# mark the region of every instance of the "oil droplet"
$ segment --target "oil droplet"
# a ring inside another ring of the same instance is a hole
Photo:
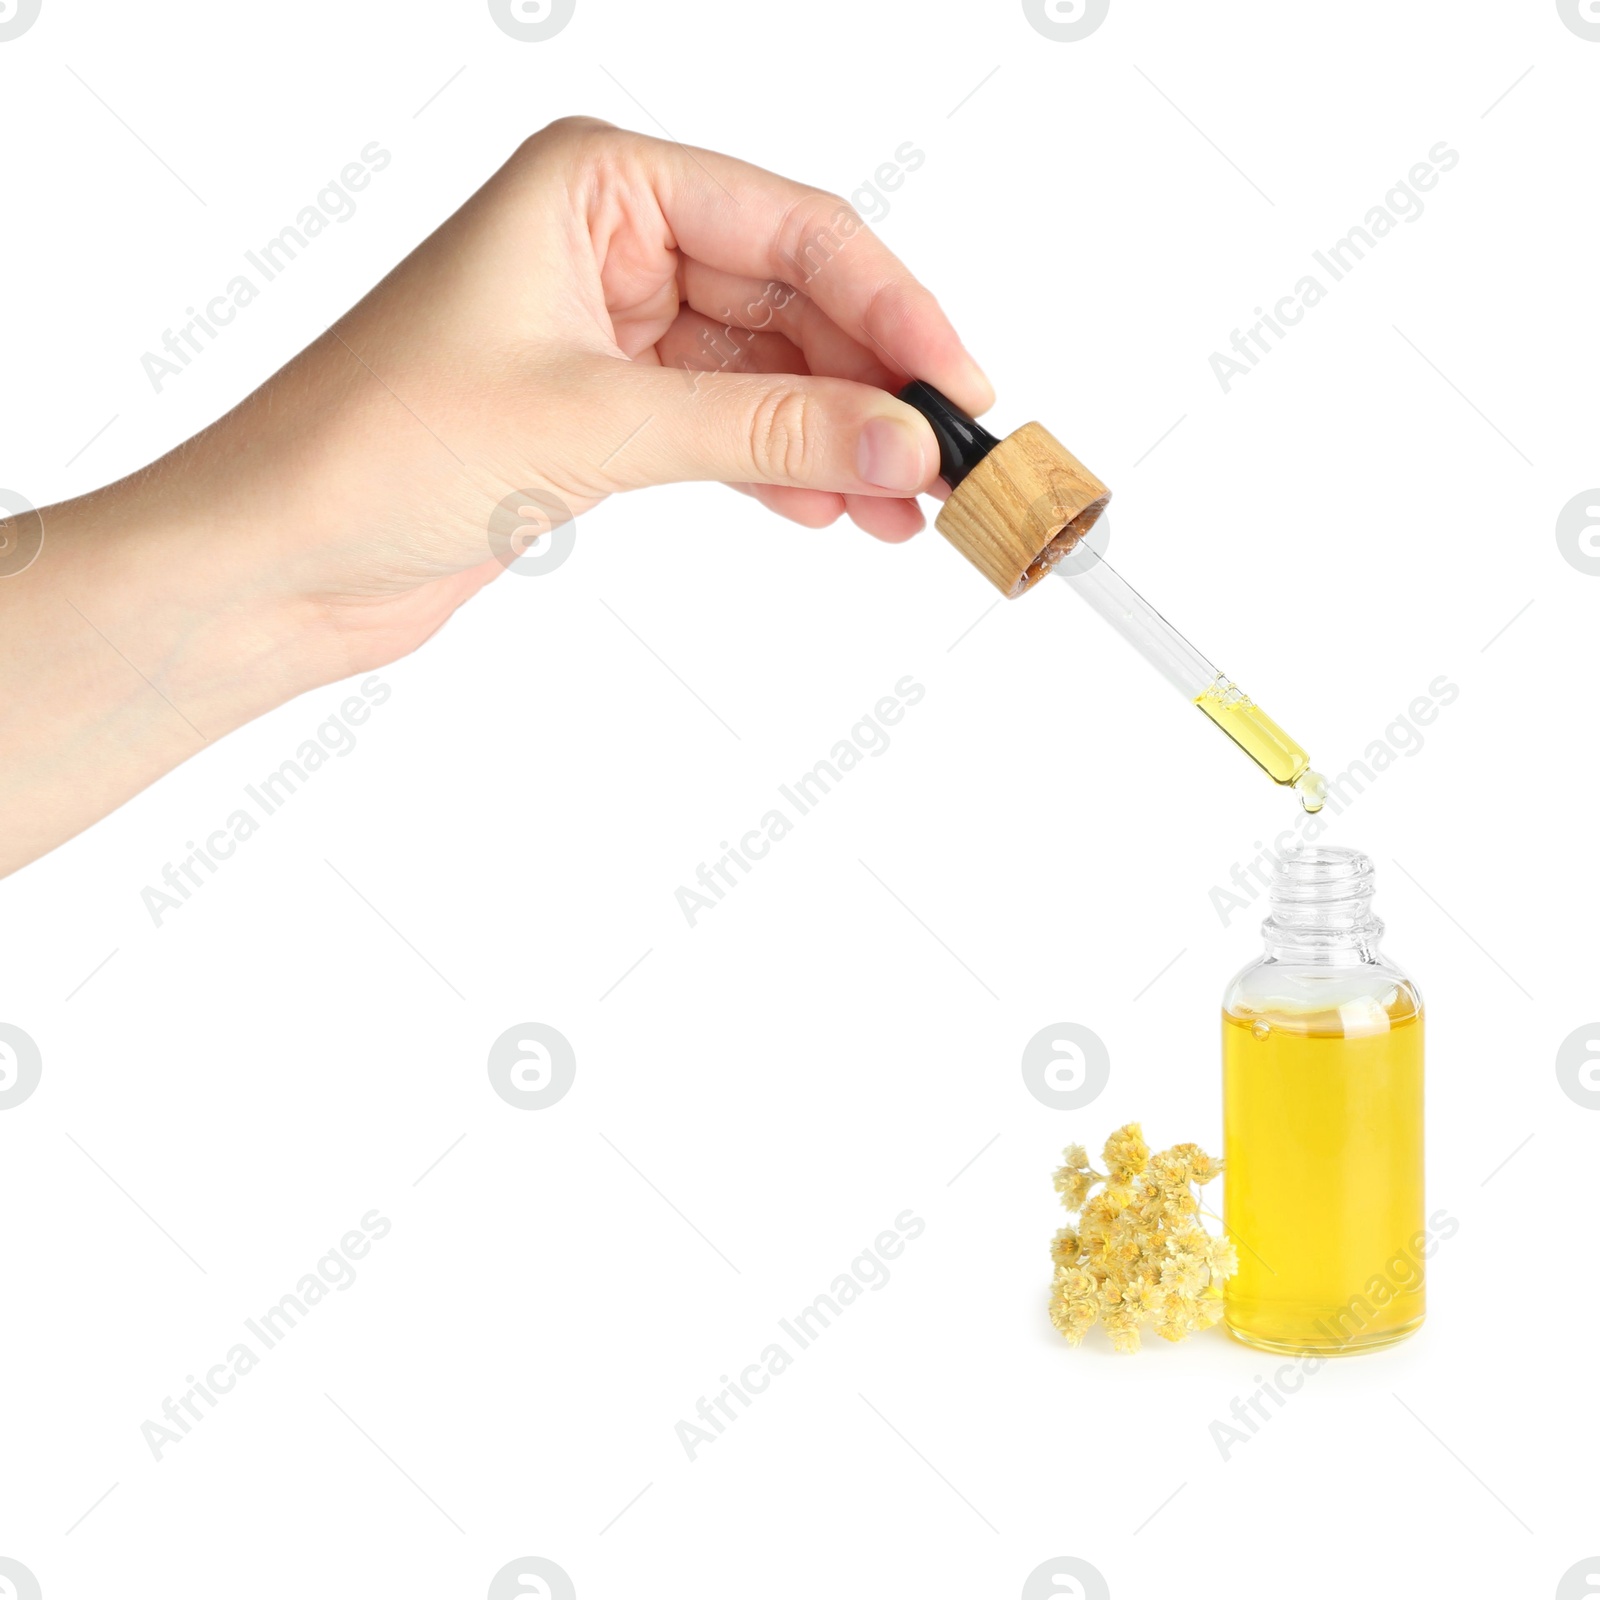
[[[1303,809],[1309,814],[1315,814],[1321,811],[1327,794],[1327,781],[1322,775],[1308,768],[1295,782],[1294,787],[1300,796]]]
[[[1266,1021],[1258,1019],[1251,1025],[1251,1034],[1258,1040],[1265,1040],[1270,1036],[1271,1030],[1270,1026]]]

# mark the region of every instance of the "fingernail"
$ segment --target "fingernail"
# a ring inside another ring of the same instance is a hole
[[[914,493],[923,486],[927,473],[924,435],[930,431],[924,425],[915,433],[911,426],[888,416],[868,419],[862,429],[858,442],[857,469],[864,482],[901,493]]]

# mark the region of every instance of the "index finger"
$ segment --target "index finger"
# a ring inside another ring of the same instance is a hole
[[[974,415],[993,405],[994,390],[930,292],[872,232],[846,200],[719,153],[652,139],[648,180],[681,251],[702,263],[731,273],[785,281],[815,302],[846,332],[880,353],[888,366],[903,376],[924,378]]]

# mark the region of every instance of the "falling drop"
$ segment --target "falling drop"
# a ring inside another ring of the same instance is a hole
[[[1327,794],[1327,781],[1322,775],[1308,768],[1294,783],[1294,787],[1299,793],[1304,810],[1309,814],[1315,814],[1321,811]]]

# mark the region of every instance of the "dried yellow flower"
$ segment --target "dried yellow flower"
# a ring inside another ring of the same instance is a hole
[[[1174,1146],[1168,1153],[1184,1160],[1187,1166],[1190,1179],[1195,1183],[1202,1186],[1212,1181],[1221,1173],[1222,1163],[1208,1156],[1193,1143]]]
[[[1051,1257],[1056,1268],[1048,1309],[1053,1326],[1075,1346],[1098,1320],[1116,1352],[1132,1352],[1140,1349],[1140,1322],[1150,1321],[1159,1337],[1176,1342],[1192,1332],[1213,1326],[1222,1315],[1221,1283],[1238,1269],[1237,1253],[1229,1240],[1211,1235],[1195,1220],[1201,1207],[1190,1185],[1203,1186],[1221,1174],[1222,1164],[1193,1144],[1180,1144],[1152,1156],[1137,1122],[1114,1131],[1102,1149],[1108,1172],[1094,1171],[1081,1144],[1068,1145],[1053,1182],[1067,1211],[1080,1213],[1077,1228],[1063,1227],[1052,1240]]]
[[[1053,1325],[1070,1343],[1077,1345],[1099,1315],[1094,1299],[1096,1282],[1088,1273],[1076,1268],[1063,1268],[1056,1273],[1049,1312]]]
[[[1103,1155],[1112,1178],[1126,1180],[1144,1171],[1149,1158],[1149,1151],[1138,1124],[1129,1124],[1110,1135],[1104,1146]]]
[[[1076,1169],[1070,1165],[1065,1165],[1056,1172],[1054,1179],[1055,1186],[1062,1198],[1062,1204],[1070,1211],[1076,1211],[1083,1207],[1094,1178],[1089,1171]]]
[[[1189,1163],[1174,1149],[1159,1154],[1149,1162],[1146,1175],[1149,1183],[1155,1189],[1164,1193],[1186,1186],[1189,1180]]]
[[[1125,1303],[1142,1315],[1153,1316],[1162,1311],[1168,1299],[1168,1291],[1156,1280],[1140,1280],[1135,1284],[1123,1289],[1123,1298]]]
[[[1120,1353],[1135,1353],[1140,1347],[1140,1338],[1137,1314],[1122,1310],[1108,1310],[1102,1314],[1101,1320],[1114,1350]]]

